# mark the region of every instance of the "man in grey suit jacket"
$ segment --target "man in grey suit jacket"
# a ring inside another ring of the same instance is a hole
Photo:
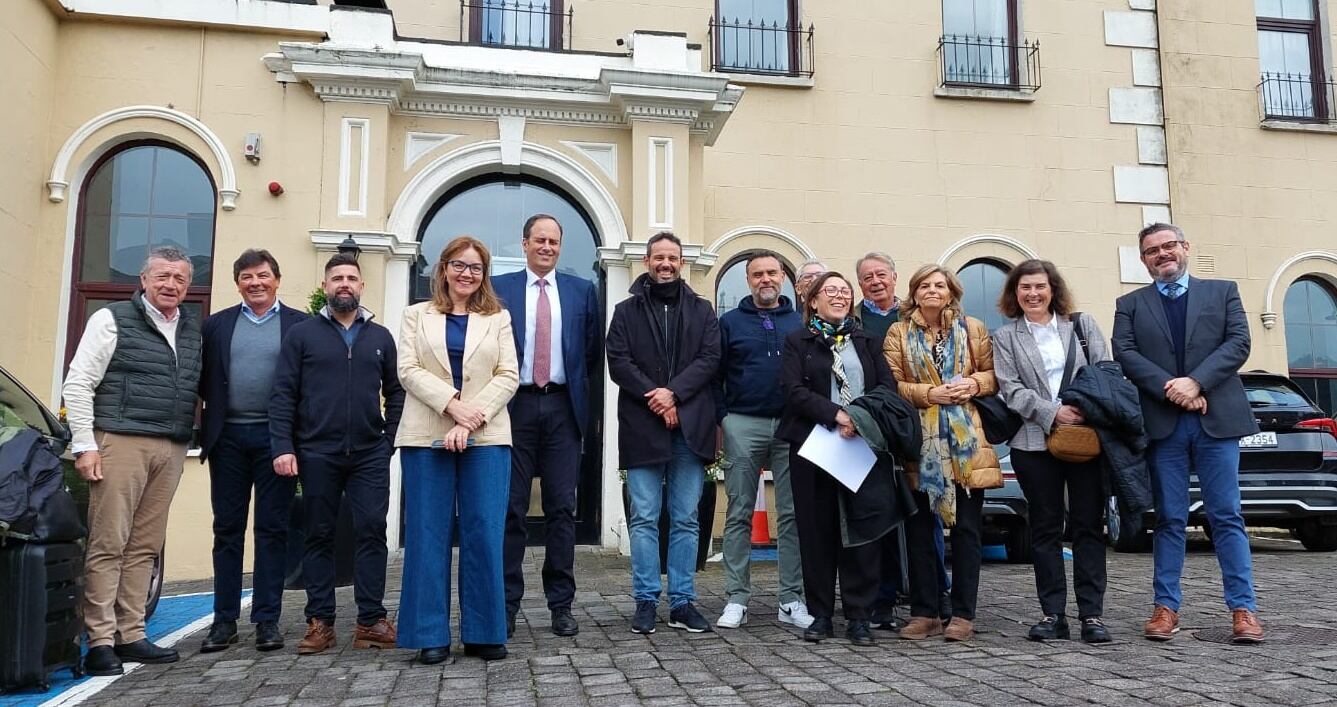
[[[1257,618],[1249,546],[1242,519],[1238,477],[1240,437],[1259,431],[1237,373],[1251,351],[1249,327],[1235,282],[1199,279],[1188,276],[1189,243],[1179,227],[1155,222],[1138,233],[1141,256],[1155,283],[1118,298],[1113,333],[1114,356],[1140,391],[1143,414],[1151,442],[1148,451],[1157,519],[1154,535],[1154,577],[1155,609],[1143,632],[1148,639],[1165,641],[1177,633],[1191,472],[1197,476],[1222,573],[1226,603],[1232,614],[1233,642],[1256,643],[1263,641],[1263,629]]]

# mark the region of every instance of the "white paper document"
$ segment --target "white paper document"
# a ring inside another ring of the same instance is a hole
[[[848,439],[841,436],[837,430],[831,430],[821,425],[815,425],[813,430],[800,448],[799,455],[827,472],[852,492],[857,492],[876,462],[876,455],[861,435]]]

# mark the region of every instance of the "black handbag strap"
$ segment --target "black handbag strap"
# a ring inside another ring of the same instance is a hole
[[[1087,364],[1091,363],[1088,343],[1081,322],[1082,312],[1073,312],[1070,316],[1070,320],[1073,326],[1073,331],[1070,340],[1060,390],[1065,389],[1070,383],[1075,371],[1076,350],[1072,344],[1071,339],[1075,339],[1080,345]]]

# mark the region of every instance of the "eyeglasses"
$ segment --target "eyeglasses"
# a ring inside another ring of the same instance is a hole
[[[1141,255],[1145,258],[1150,258],[1162,253],[1171,253],[1178,249],[1183,242],[1177,239],[1163,243],[1160,245],[1147,248],[1141,251]]]
[[[829,285],[822,288],[821,292],[831,299],[852,299],[853,293],[851,289]]]
[[[801,282],[814,280],[824,274],[825,274],[825,271],[819,271],[817,272],[813,272],[801,274],[798,279]]]
[[[464,261],[452,259],[446,262],[455,274],[461,274],[468,270],[473,276],[481,276],[484,271],[484,267],[482,263],[468,263]]]

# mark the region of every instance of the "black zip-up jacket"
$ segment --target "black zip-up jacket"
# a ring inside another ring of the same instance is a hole
[[[696,456],[707,462],[714,460],[716,422],[713,383],[720,360],[720,332],[712,306],[681,281],[676,308],[650,295],[650,277],[645,273],[630,286],[631,297],[616,305],[606,340],[609,376],[620,389],[618,401],[620,468],[627,469],[666,463],[672,458],[672,432],[666,428],[662,418],[651,411],[643,394],[658,387],[669,387],[676,395],[679,421],[686,442]]]
[[[322,454],[349,454],[369,450],[387,441],[392,445],[403,408],[405,393],[398,379],[396,345],[388,329],[371,321],[370,313],[364,310],[365,319],[358,329],[351,347],[344,343],[341,324],[321,314],[293,325],[283,338],[270,404],[269,425],[273,457],[300,451]]]
[[[1148,444],[1138,390],[1134,383],[1124,377],[1121,365],[1114,361],[1100,361],[1080,368],[1059,395],[1063,403],[1075,406],[1082,411],[1088,425],[1094,427],[1100,442],[1107,485],[1118,497],[1124,512],[1136,519],[1153,506],[1149,469],[1144,455]]]

